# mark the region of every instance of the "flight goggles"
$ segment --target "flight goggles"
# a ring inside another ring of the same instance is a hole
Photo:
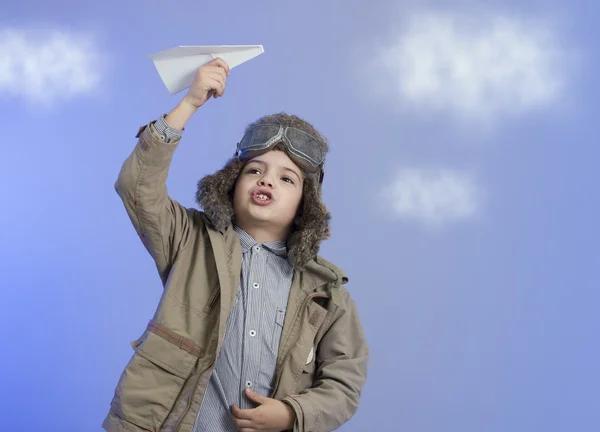
[[[276,124],[264,124],[253,127],[245,134],[237,145],[236,156],[241,159],[249,159],[264,153],[276,144],[280,142],[284,144],[291,159],[298,165],[305,170],[311,173],[316,173],[320,172],[320,182],[322,182],[323,172],[322,168],[325,160],[325,155],[322,149],[322,143],[308,133],[292,127],[286,127]]]

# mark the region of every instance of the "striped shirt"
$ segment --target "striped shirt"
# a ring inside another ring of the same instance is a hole
[[[246,232],[236,226],[234,228],[240,238],[242,253],[241,277],[233,307],[227,321],[227,326],[221,350],[218,356],[194,427],[192,432],[238,432],[232,420],[231,407],[235,402],[242,410],[257,407],[244,396],[244,388],[250,388],[258,394],[269,397],[273,389],[277,356],[293,274],[293,267],[288,259],[285,240],[259,244]]]

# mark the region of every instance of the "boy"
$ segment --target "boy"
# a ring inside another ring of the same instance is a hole
[[[216,59],[199,69],[187,94],[172,112],[139,129],[137,146],[122,167],[115,187],[141,240],[153,258],[165,288],[159,306],[140,339],[132,343],[135,352],[121,376],[103,428],[112,432],[176,432],[332,431],[348,421],[356,411],[365,380],[369,352],[355,305],[343,285],[349,280],[338,268],[317,256],[320,242],[329,236],[329,215],[321,200],[324,158],[328,149],[325,139],[309,124],[296,117],[283,114],[265,117],[248,127],[233,158],[220,171],[199,181],[197,199],[204,212],[185,208],[168,196],[165,184],[172,157],[188,119],[211,97],[223,97],[229,69],[224,60]]]

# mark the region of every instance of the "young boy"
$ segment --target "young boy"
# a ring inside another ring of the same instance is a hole
[[[328,147],[324,138],[306,121],[284,114],[264,117],[248,127],[237,148],[236,156],[220,171],[199,181],[197,200],[203,211],[188,209],[169,197],[165,184],[170,163],[187,121],[210,98],[223,96],[229,69],[224,60],[216,59],[199,69],[187,94],[173,111],[139,130],[137,147],[123,164],[115,187],[139,236],[155,262],[165,290],[155,314],[140,339],[132,343],[135,352],[121,376],[103,428],[112,432],[180,432],[279,431],[318,432],[335,430],[354,415],[366,377],[369,351],[354,302],[343,285],[349,280],[339,268],[317,256],[320,242],[329,236],[329,214],[320,199],[324,160]]]

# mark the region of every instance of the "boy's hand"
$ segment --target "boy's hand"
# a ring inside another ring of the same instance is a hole
[[[226,62],[222,58],[218,58],[211,61],[197,70],[193,81],[187,93],[176,107],[167,115],[165,119],[168,125],[177,129],[183,130],[187,123],[201,105],[202,106],[211,96],[216,98],[222,96],[225,90],[226,78],[229,74],[230,70]]]
[[[295,414],[292,408],[281,401],[265,397],[257,394],[248,389],[246,389],[246,396],[252,401],[259,404],[258,408],[243,410],[236,405],[232,406],[233,421],[240,432],[255,432],[259,431],[268,432],[278,432],[287,430],[293,427],[295,420]]]
[[[184,97],[184,101],[188,103],[197,109],[201,106],[212,96],[216,98],[223,96],[226,85],[226,79],[230,72],[228,64],[220,58],[216,58],[197,70],[193,81],[187,93]]]

